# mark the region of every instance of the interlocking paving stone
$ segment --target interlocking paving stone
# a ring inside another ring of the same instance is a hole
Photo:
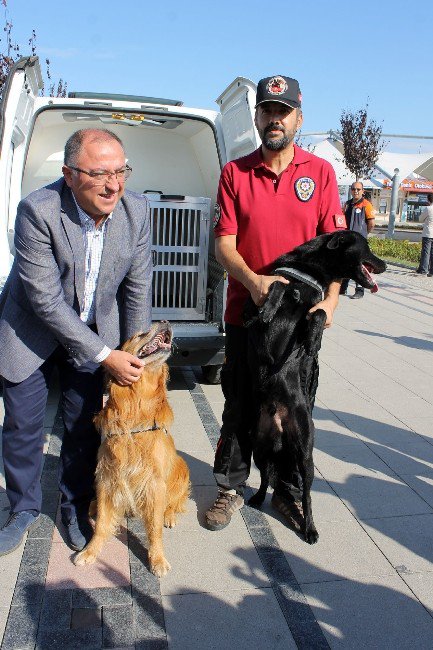
[[[81,630],[81,629],[62,631],[58,630],[54,631],[42,630],[38,635],[36,644],[35,650],[100,650],[102,646],[102,628],[94,629]]]
[[[41,480],[41,485],[43,490],[55,490],[58,485],[58,470],[51,470],[49,471],[44,471]]]
[[[262,650],[266,648],[273,650],[296,650],[296,645],[279,606],[272,589],[256,589],[251,588],[244,590],[227,591],[225,590],[204,594],[193,593],[164,597],[168,642],[170,650]]]
[[[150,573],[147,567],[138,562],[131,563],[131,578],[132,596],[136,598],[146,594],[149,595],[160,595],[160,583],[157,577]]]
[[[114,537],[105,543],[98,557],[94,563],[81,566],[75,566],[73,560],[75,553],[56,534],[53,538],[61,541],[52,543],[46,582],[48,588],[53,589],[76,588],[110,588],[118,586],[128,586],[130,582],[129,570],[128,551],[126,543]]]
[[[133,564],[138,563],[149,569],[148,555],[148,551],[146,545],[146,540],[142,537],[141,539],[134,534],[130,532],[128,541],[129,547],[129,554],[130,568]]]
[[[148,639],[136,642],[135,646],[135,650],[167,650],[168,646],[166,638],[159,639]]]
[[[50,539],[30,539],[27,540],[24,550],[22,560],[23,563],[35,567],[45,567],[47,564],[50,551]]]
[[[128,530],[129,532],[134,534],[135,536],[139,538],[143,537],[146,538],[146,533],[143,524],[142,520],[138,518],[129,518],[128,521]]]
[[[28,539],[46,539],[51,540],[52,538],[54,527],[54,523],[53,518],[46,514],[41,514],[36,522],[29,531],[28,535]]]
[[[34,648],[35,641],[37,634],[38,624],[41,608],[40,603],[33,603],[20,606],[15,606],[11,607],[3,639],[2,650],[17,650],[15,649],[26,650],[29,648]]]
[[[19,586],[24,584],[35,583],[45,583],[46,567],[42,566],[35,566],[28,564],[21,563],[16,581],[16,585]]]
[[[117,588],[108,588],[88,589],[72,590],[73,600],[72,604],[74,608],[92,608],[102,606],[111,606],[125,604],[129,604],[132,600],[130,587],[121,587]]]
[[[136,644],[154,639],[166,642],[166,635],[165,628],[164,613],[161,601],[161,597],[154,597],[145,595],[135,599],[133,603],[133,613],[135,632],[135,636]]]
[[[354,580],[343,580],[311,584],[304,587],[308,600],[316,615],[332,648],[336,650],[357,650],[361,648],[387,650],[411,650],[415,648],[426,649],[432,647],[432,618],[414,596],[400,577],[394,574],[389,576],[376,576]]]
[[[41,513],[49,515],[53,517],[55,516],[57,511],[59,500],[59,493],[57,489],[52,491],[43,491]]]
[[[135,640],[134,637],[134,630],[132,604],[128,605],[120,605],[113,607],[104,606],[102,609],[103,633],[103,648],[115,648],[122,644],[133,645]]]
[[[42,577],[39,582],[26,581],[22,584],[16,586],[14,592],[12,603],[13,606],[17,605],[34,604],[41,603],[43,599],[45,590],[44,577]]]
[[[39,630],[49,630],[49,631],[70,629],[72,608],[72,590],[57,590],[53,591],[46,591],[45,593],[39,625]]]

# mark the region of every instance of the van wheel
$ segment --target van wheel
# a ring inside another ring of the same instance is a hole
[[[204,380],[209,384],[220,384],[221,380],[221,365],[208,365],[206,366],[202,366],[202,372]]]

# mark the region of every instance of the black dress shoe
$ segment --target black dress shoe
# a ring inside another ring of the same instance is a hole
[[[81,551],[90,541],[93,535],[93,529],[89,521],[87,516],[85,517],[74,517],[68,522],[64,524],[66,532],[66,541],[71,548],[76,551]]]

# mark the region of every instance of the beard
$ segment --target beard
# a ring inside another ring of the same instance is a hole
[[[292,143],[296,134],[296,128],[289,130],[284,129],[275,125],[271,123],[260,132],[259,133],[263,144],[266,149],[273,151],[280,151],[284,149]],[[280,131],[283,135],[278,139],[267,137],[267,134],[271,131],[276,131],[276,130]]]

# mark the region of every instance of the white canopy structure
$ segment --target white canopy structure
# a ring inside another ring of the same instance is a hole
[[[379,171],[385,171],[391,179],[394,174],[394,170],[398,168],[400,178],[403,179],[414,173],[423,177],[429,180],[433,180],[433,151],[425,153],[414,154],[408,153],[391,153],[384,150],[380,155],[376,166]]]
[[[381,183],[376,177],[385,177],[392,179],[395,174],[395,169],[399,169],[399,179],[405,179],[413,173],[433,181],[433,150],[416,153],[391,152],[385,149],[379,156],[376,166],[377,173],[373,174],[371,179],[363,180],[365,187],[381,187]],[[350,172],[344,163],[343,146],[342,141],[338,139],[333,131],[325,133],[304,134],[301,139],[301,146],[304,146],[304,139],[308,142],[308,146],[315,154],[331,163],[335,171],[339,185],[350,185],[355,179],[354,175]],[[391,143],[387,141],[387,149]]]
[[[338,185],[350,185],[355,180],[355,176],[349,170],[344,163],[344,158],[342,154],[335,146],[332,140],[328,138],[321,141],[314,146],[314,154],[328,161],[334,169],[337,179]]]

